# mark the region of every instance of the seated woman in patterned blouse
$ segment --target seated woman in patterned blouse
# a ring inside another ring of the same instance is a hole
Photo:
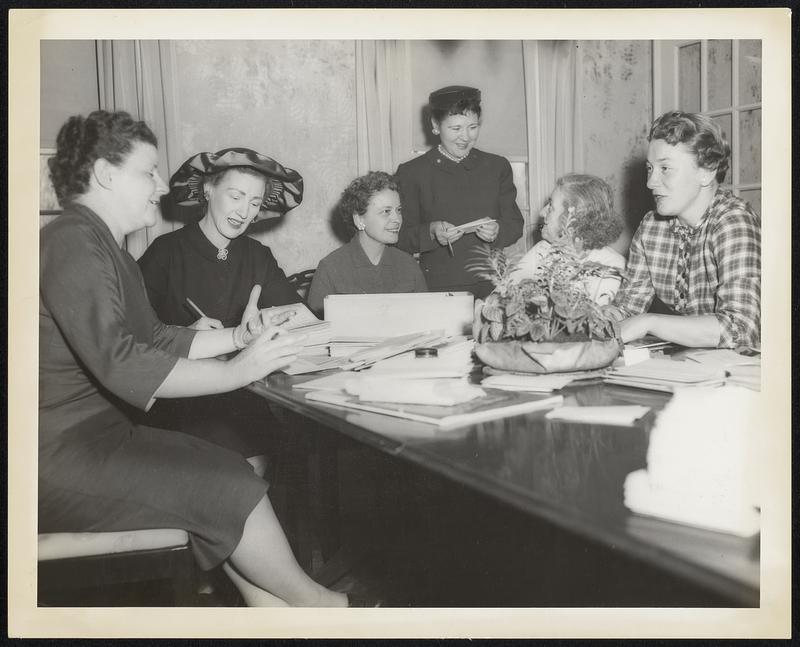
[[[747,202],[721,187],[729,166],[730,148],[718,124],[705,115],[673,111],[656,118],[650,131],[647,158],[647,186],[653,194],[656,209],[645,215],[631,242],[626,279],[616,295],[613,306],[621,322],[621,336],[625,342],[649,335],[690,347],[721,347],[743,351],[760,349],[760,312],[761,254],[760,219]],[[667,307],[671,314],[658,314],[648,311],[656,298]]]
[[[350,242],[323,258],[316,271],[310,289],[308,299],[310,308],[322,316],[325,297],[330,294],[426,292],[427,288],[423,274],[415,260],[408,254],[393,247],[397,243],[402,217],[398,185],[394,177],[384,172],[371,172],[354,180],[344,191],[335,212],[347,228],[354,234]]]

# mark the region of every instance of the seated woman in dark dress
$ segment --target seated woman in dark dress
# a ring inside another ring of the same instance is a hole
[[[393,176],[383,172],[372,172],[354,180],[344,191],[335,210],[336,215],[352,235],[351,241],[323,258],[314,274],[308,298],[310,308],[319,315],[323,314],[324,298],[329,294],[425,292],[427,288],[424,277],[416,261],[408,254],[395,248],[403,218],[397,181]]]
[[[241,322],[232,327],[198,331],[161,323],[151,308],[137,263],[122,248],[126,234],[155,223],[160,197],[167,189],[157,170],[157,141],[149,127],[121,112],[96,111],[86,118],[71,117],[58,134],[56,155],[50,162],[51,176],[64,213],[40,231],[40,317],[38,527],[40,532],[118,531],[162,527],[187,529],[198,564],[207,571],[221,563],[250,606],[347,606],[347,598],[312,581],[297,564],[265,494],[266,484],[238,454],[189,435],[132,424],[127,412],[132,407],[147,410],[155,399],[207,395],[237,389],[290,363],[295,357],[302,339],[263,322],[254,297],[247,303]],[[242,351],[226,363],[212,358],[238,350]]]
[[[168,201],[178,207],[192,207],[200,211],[200,218],[177,230],[157,238],[139,260],[149,299],[159,319],[165,323],[200,329],[213,329],[232,325],[240,319],[253,289],[260,290],[257,297],[259,308],[300,302],[300,298],[277,263],[270,249],[244,234],[251,223],[261,218],[284,214],[302,201],[303,181],[298,173],[261,154],[246,148],[228,148],[215,153],[200,153],[187,160],[171,178]],[[145,422],[195,435],[238,452],[247,458],[260,476],[267,466],[263,454],[268,454],[278,439],[269,435],[276,432],[277,423],[257,396],[242,390],[203,398],[167,400],[157,403]],[[201,318],[190,302],[204,314]]]

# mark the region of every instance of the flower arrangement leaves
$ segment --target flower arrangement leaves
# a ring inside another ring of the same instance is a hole
[[[508,260],[502,250],[492,249],[485,253],[485,258],[475,266],[479,277],[491,281],[495,288],[480,308],[479,319],[476,323],[478,342],[513,340],[540,342],[573,342],[597,340],[604,341],[618,338],[617,323],[604,308],[598,305],[589,293],[588,285],[592,279],[619,276],[617,270],[601,264],[584,261],[570,246],[555,244],[543,258],[533,278],[517,280],[512,277],[517,264]]]

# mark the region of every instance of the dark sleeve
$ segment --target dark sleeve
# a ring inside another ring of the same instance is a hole
[[[138,261],[139,266],[144,280],[148,298],[156,313],[162,313],[168,297],[167,289],[169,270],[169,260],[170,256],[168,246],[157,238],[145,251]]]
[[[326,259],[323,258],[314,274],[308,295],[308,306],[317,317],[322,317],[324,313],[324,298],[329,294],[335,293],[335,289],[332,275],[329,269]]]
[[[438,243],[430,237],[430,223],[423,219],[422,213],[419,182],[412,167],[408,163],[399,165],[396,175],[399,183],[403,218],[398,240],[397,247],[406,252],[412,254],[429,251],[438,247]]]
[[[154,324],[153,329],[153,342],[155,347],[171,354],[186,358],[188,356],[196,331],[182,326],[172,325],[165,324],[159,320],[153,311]]]
[[[128,324],[122,286],[113,261],[92,230],[71,225],[58,230],[41,245],[40,291],[42,302],[52,316],[67,343],[89,372],[109,391],[134,406],[146,410],[153,404],[153,395],[171,371],[178,360],[178,356],[137,340]],[[151,309],[138,314],[155,329],[158,323]],[[195,332],[187,330],[176,336],[190,342]],[[138,284],[124,289],[142,289]]]
[[[264,308],[301,302],[301,297],[288,280],[285,274],[278,264],[271,251],[268,247],[261,245],[263,249],[263,259],[265,263],[263,272],[262,289],[258,307]]]
[[[499,233],[492,245],[498,248],[503,248],[513,244],[521,237],[523,231],[524,219],[516,203],[516,188],[513,182],[513,173],[509,162],[504,158],[500,158],[502,162],[499,191]]]

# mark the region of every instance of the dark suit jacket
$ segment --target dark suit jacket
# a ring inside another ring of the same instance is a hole
[[[399,166],[397,174],[400,183],[403,218],[398,247],[410,253],[420,253],[420,264],[430,291],[468,290],[483,298],[491,289],[491,284],[479,278],[469,266],[484,259],[489,246],[474,234],[466,234],[453,244],[453,257],[447,247],[441,246],[429,236],[429,224],[433,221],[441,220],[457,225],[485,217],[495,218],[500,226],[498,237],[490,246],[500,248],[511,245],[521,237],[523,229],[523,218],[516,204],[516,190],[513,184],[511,166],[504,157],[473,149],[467,158],[457,164],[439,153],[436,147],[424,154]]]

